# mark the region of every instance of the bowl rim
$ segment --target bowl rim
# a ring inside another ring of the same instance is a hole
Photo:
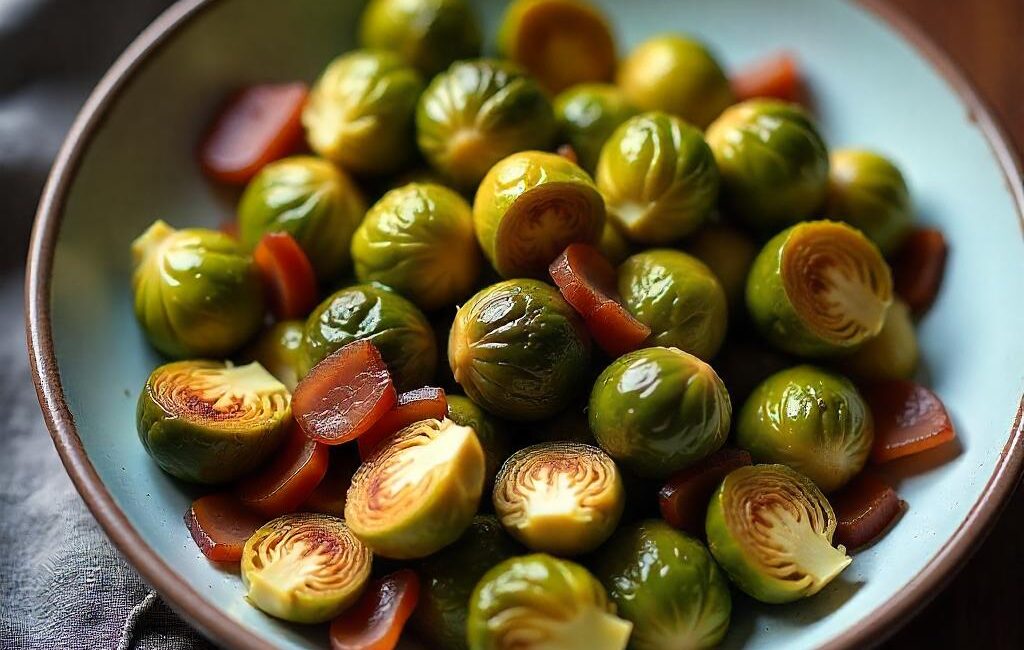
[[[140,33],[101,78],[76,117],[56,157],[38,206],[26,265],[25,300],[27,343],[35,390],[53,443],[74,485],[110,539],[148,583],[155,588],[173,609],[211,638],[232,647],[270,649],[275,646],[217,608],[209,606],[205,597],[147,545],[112,497],[87,456],[65,397],[53,344],[50,315],[53,260],[67,196],[85,151],[123,89],[166,42],[219,0],[177,0]],[[1024,394],[1006,443],[982,492],[954,533],[901,591],[866,614],[857,623],[824,644],[823,648],[842,649],[878,645],[924,607],[954,576],[987,535],[1019,483],[1024,469]],[[997,161],[1008,186],[1024,232],[1024,190],[1020,160],[1007,134],[956,63],[901,11],[881,0],[857,0],[854,4],[878,18],[917,51],[945,81],[967,107]]]

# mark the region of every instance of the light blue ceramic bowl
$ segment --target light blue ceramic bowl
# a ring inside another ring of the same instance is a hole
[[[953,250],[940,298],[919,333],[932,384],[952,412],[962,444],[958,454],[910,460],[892,468],[910,511],[884,540],[857,556],[850,570],[818,596],[794,605],[774,608],[739,600],[727,647],[859,647],[877,642],[934,594],[977,544],[1017,482],[1024,456],[1020,410],[1024,391],[1024,199],[1019,172],[1004,140],[963,80],[934,49],[903,34],[880,15],[837,0],[775,0],[771,3],[736,0],[602,0],[624,49],[653,33],[674,30],[698,34],[731,68],[784,48],[797,54],[813,89],[824,132],[832,146],[865,145],[890,154],[907,174],[922,221],[941,226]],[[216,225],[234,206],[204,181],[194,160],[194,144],[225,92],[249,81],[312,79],[331,57],[351,47],[361,3],[342,0],[182,0],[141,35],[99,85],[72,129],[43,197],[30,256],[27,299],[31,353],[44,412],[68,471],[111,539],[173,606],[217,640],[235,647],[325,647],[326,630],[282,624],[245,603],[239,578],[204,561],[181,521],[194,492],[160,472],[137,441],[133,414],[140,385],[160,359],[145,343],[131,312],[128,243],[157,217],[178,225]],[[478,2],[492,34],[503,2]]]

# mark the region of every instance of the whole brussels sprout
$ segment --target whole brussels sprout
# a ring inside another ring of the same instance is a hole
[[[716,647],[728,631],[731,613],[731,598],[728,582],[703,544],[659,520],[646,520],[618,532],[602,549],[598,557],[596,574],[607,589],[609,597],[616,603],[619,615],[633,623],[633,632],[629,647],[638,650],[664,650],[674,648],[702,649]]]
[[[473,428],[477,435],[485,455],[485,493],[489,493],[493,487],[494,479],[499,469],[512,452],[512,447],[508,432],[505,426],[487,414],[469,398],[459,395],[447,395],[447,417],[457,424]]]
[[[532,149],[546,149],[551,145],[557,128],[550,102],[537,84],[513,63],[488,59],[455,62],[446,72],[434,78],[420,99],[416,112],[416,139],[420,149],[430,164],[461,189],[472,191],[494,164],[514,152]]]
[[[371,0],[363,12],[360,25],[360,40],[362,47],[377,50],[390,50],[401,56],[403,60],[428,77],[438,74],[454,61],[479,56],[481,44],[480,27],[475,13],[466,0]]]
[[[884,324],[878,335],[863,344],[850,354],[837,360],[836,365],[841,372],[862,381],[874,381],[890,379],[909,379],[914,373],[918,365],[919,351],[915,329],[910,311],[906,303],[899,299],[895,299],[887,313]]]
[[[611,219],[607,219],[597,246],[602,255],[614,266],[617,266],[632,254],[632,246],[613,224]]]
[[[304,327],[304,321],[282,321],[276,323],[267,329],[247,348],[242,356],[247,361],[256,361],[283,384],[289,391],[293,391],[300,377],[301,365],[301,355]]]
[[[759,231],[771,233],[809,217],[822,206],[827,192],[829,167],[826,147],[811,117],[800,106],[774,100],[756,99],[743,102],[728,109],[707,129],[706,138],[714,154],[721,177],[721,202],[725,209]]]
[[[321,281],[331,282],[350,266],[350,247],[352,236],[366,211],[366,204],[359,190],[343,171],[325,160],[304,156],[281,159],[264,167],[247,187],[238,206],[239,237],[248,248],[253,249],[265,233],[272,232],[285,232],[291,235],[305,252]]]
[[[627,645],[632,629],[631,623],[614,615],[615,608],[599,581],[581,565],[544,554],[532,554],[508,559],[489,570],[478,583],[472,594],[467,625],[469,647],[475,650],[498,650],[522,647],[526,638],[533,647],[556,648],[563,650],[623,650]]]
[[[601,237],[605,221],[605,205],[594,183],[586,172],[562,156],[535,151],[514,154],[502,160],[489,171],[477,191],[473,208],[474,224],[478,240],[485,255],[501,276],[507,278],[525,277],[548,278],[548,266],[571,243],[596,243]]]
[[[663,478],[700,460],[720,448],[728,436],[731,417],[731,402],[724,385],[712,367],[694,356],[677,349],[660,347],[638,350],[619,357],[602,372],[592,389],[589,405],[589,426],[600,446],[623,465],[643,477]]]
[[[386,288],[365,283],[340,290],[331,295],[311,313],[305,324],[302,351],[302,375],[330,354],[353,341],[367,339],[374,343],[386,363],[399,390],[408,390],[426,385],[433,377],[437,362],[437,343],[429,323],[424,316],[412,303]]]
[[[633,117],[618,127],[601,150],[596,179],[598,187],[605,199],[610,217],[629,239],[643,244],[666,244],[690,234],[704,223],[715,206],[719,185],[719,176],[713,155],[699,130],[672,116],[659,112],[650,112]]]
[[[475,285],[481,264],[481,256],[474,234],[471,208],[463,198],[455,192],[439,185],[414,183],[389,192],[370,209],[352,240],[352,254],[357,279],[361,282],[378,282],[388,286],[428,311],[452,304],[468,295]]]
[[[341,56],[330,63],[312,89],[302,116],[310,146],[316,153],[356,173],[383,174],[398,171],[413,159],[415,152],[413,133],[416,106],[425,84],[416,69],[404,64],[397,54],[385,51],[356,51]]]
[[[619,88],[610,84],[586,83],[573,86],[557,95],[554,102],[555,115],[559,125],[560,136],[572,146],[578,157],[580,166],[593,175],[596,170],[602,147],[618,126],[637,113],[636,109],[629,104]]]
[[[632,51],[620,65],[618,73],[618,83],[631,103],[643,111],[659,110],[675,115],[703,129],[735,101],[726,75],[709,50],[702,43],[677,35],[660,35],[643,42]]]
[[[496,284],[479,292],[459,309],[449,337],[448,355],[450,365],[456,379],[473,401],[496,415],[514,420],[537,420],[552,416],[566,407],[585,383],[590,359],[590,341],[582,320],[554,288],[538,280],[511,280]]]
[[[700,229],[687,244],[686,252],[703,262],[717,277],[727,297],[730,310],[743,307],[747,278],[752,264],[759,251],[758,246],[752,238],[738,229],[721,225],[713,225]]]
[[[132,243],[134,306],[135,315],[151,344],[167,357],[224,357],[234,352],[256,334],[262,325],[265,311],[262,285],[249,255],[230,237],[217,231],[195,228],[176,230],[159,219]]]
[[[720,347],[727,329],[727,299],[720,283],[708,267],[694,257],[678,251],[663,249],[655,249],[636,254],[627,259],[618,269],[618,288],[624,304],[633,316],[651,328],[652,333],[648,341],[651,345],[675,347],[706,360],[714,356]]]
[[[739,415],[736,431],[736,444],[750,452],[755,462],[778,463],[792,467],[814,481],[822,491],[828,493],[840,488],[863,469],[872,446],[874,430],[871,412],[855,386],[844,377],[812,366],[804,365],[781,371],[764,380],[748,398]]]
[[[159,367],[151,373],[138,400],[136,417],[137,431],[145,450],[165,472],[185,481],[208,484],[226,483],[252,471],[268,458],[282,442],[291,421],[290,395],[286,387],[257,363],[241,366],[232,366],[210,361],[177,361]]]
[[[869,151],[850,149],[832,151],[830,158],[828,195],[825,212],[827,217],[846,222],[859,229],[878,246],[884,255],[889,255],[896,251],[909,232],[913,221],[909,189],[899,169],[885,157]]]

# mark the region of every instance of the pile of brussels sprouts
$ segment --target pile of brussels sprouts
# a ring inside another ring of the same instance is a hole
[[[317,453],[318,477],[300,490],[288,475],[278,485],[303,497],[252,534],[238,550],[249,601],[272,616],[304,623],[328,621],[355,605],[373,577],[402,566],[414,569],[420,586],[408,627],[431,648],[675,649],[716,646],[729,629],[732,587],[770,604],[813,596],[852,561],[834,539],[838,519],[828,499],[866,468],[876,428],[861,382],[910,377],[918,362],[912,314],[894,293],[889,263],[913,225],[905,178],[889,159],[866,150],[829,149],[808,109],[769,98],[736,99],[723,68],[704,44],[680,35],[655,35],[619,60],[609,23],[583,0],[514,0],[506,10],[494,58],[481,58],[481,27],[465,0],[371,0],[359,28],[363,47],[329,63],[309,93],[301,117],[309,152],[269,162],[248,182],[238,202],[236,234],[155,223],[133,244],[135,313],[147,338],[170,362],[153,371],[138,401],[138,433],[150,457],[170,476],[225,489],[281,459],[294,431],[305,469]],[[447,390],[446,411],[387,432],[347,474],[338,469],[353,456],[356,443],[314,436],[308,427],[349,427],[372,379],[391,396],[431,385]],[[290,234],[312,269],[321,301],[302,319],[268,319],[265,285],[252,252],[269,232]],[[386,369],[337,375],[333,411],[302,413],[292,397],[317,368],[320,383],[367,341]],[[599,283],[594,268],[569,267],[605,311],[586,312],[548,269],[569,246],[583,244],[610,269]],[[700,475],[698,530],[678,530],[658,516],[658,488]],[[623,318],[650,335],[611,354],[593,341],[615,341]],[[753,459],[723,470],[717,455],[736,446]]]

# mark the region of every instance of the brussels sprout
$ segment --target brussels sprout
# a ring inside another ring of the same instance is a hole
[[[692,355],[674,348],[648,348],[628,353],[618,358],[602,372],[592,390],[589,405],[590,427],[599,445],[615,459],[642,477],[663,478],[705,457],[723,445],[728,435],[731,416],[731,402],[723,383],[711,366]]]
[[[447,395],[448,412],[447,417],[457,424],[473,428],[484,451],[485,461],[485,492],[489,493],[492,487],[498,470],[512,452],[512,447],[508,433],[504,426],[488,415],[469,398],[459,395]]]
[[[150,343],[166,356],[178,358],[191,356],[208,357],[224,357],[237,350],[261,328],[264,315],[263,289],[251,259],[231,237],[219,232],[196,228],[176,230],[158,219],[131,246],[133,265],[134,312]]]
[[[666,244],[690,234],[705,222],[715,205],[719,186],[719,175],[712,153],[699,130],[672,116],[658,111],[633,117],[617,128],[602,149],[597,170],[597,185],[605,199],[610,217],[629,239],[646,244]]]
[[[465,200],[455,192],[439,185],[429,184],[410,184],[389,192],[370,209],[352,240],[352,255],[357,279],[362,282],[377,282],[386,285],[410,299],[426,311],[452,304],[468,295],[474,287],[481,266],[481,255],[474,235],[471,209]]]
[[[514,420],[537,420],[552,416],[566,407],[585,383],[590,359],[590,342],[581,319],[553,287],[537,280],[509,280],[480,291],[459,309],[449,337],[448,358],[454,377],[474,402],[496,415]]]
[[[633,624],[614,615],[615,608],[598,580],[579,564],[540,553],[508,559],[489,570],[478,583],[471,596],[467,628],[469,645],[474,650],[500,650],[527,647],[566,650],[624,650],[629,639]]]
[[[721,201],[726,210],[742,219],[755,229],[770,233],[809,217],[821,206],[826,196],[828,181],[828,156],[825,144],[810,116],[800,106],[774,100],[756,99],[743,102],[728,109],[707,129],[706,138],[714,154],[721,177]]]
[[[345,519],[357,537],[379,555],[395,559],[410,559],[426,557],[458,539],[470,523],[479,505],[484,483],[485,456],[474,430],[445,419],[420,421],[408,426],[380,444],[354,475],[346,500]]]
[[[466,0],[372,0],[363,11],[360,27],[360,41],[362,46],[369,49],[393,51],[428,77],[438,74],[454,61],[479,56],[481,44],[480,28],[475,13]]]
[[[298,623],[318,623],[330,620],[352,605],[359,597],[370,577],[372,556],[369,550],[356,538],[342,520],[328,515],[303,513],[285,515],[271,521],[255,532],[244,545],[241,563],[241,576],[247,590],[246,598],[261,610],[275,617]]]
[[[549,442],[565,441],[583,443],[590,445],[597,444],[590,430],[588,419],[585,411],[587,403],[584,398],[581,404],[575,404],[552,418],[538,423],[533,436],[540,441]]]
[[[603,229],[602,234],[597,246],[602,255],[615,267],[620,264],[633,253],[630,244],[609,219],[607,220]]]
[[[717,278],[722,286],[731,309],[737,309],[743,306],[747,278],[752,264],[759,250],[753,239],[740,230],[728,226],[715,225],[702,228],[689,242],[686,251],[707,265]]]
[[[411,623],[418,636],[431,647],[449,650],[467,650],[467,625],[468,605],[475,585],[488,570],[519,552],[519,547],[510,539],[494,516],[477,516],[460,539],[440,552],[422,561],[416,569],[420,579],[420,596]]]
[[[474,224],[478,240],[487,258],[503,278],[525,277],[548,278],[548,266],[572,242],[596,243],[601,237],[605,221],[604,202],[591,178],[578,166],[561,156],[543,152],[531,151],[514,154],[502,160],[490,170],[478,189],[473,206]]]
[[[258,362],[291,392],[298,383],[301,366],[301,355],[304,326],[303,321],[280,321],[263,332],[252,345],[248,347],[243,355],[244,360]]]
[[[618,269],[618,288],[625,305],[632,315],[652,329],[648,344],[679,348],[706,360],[714,356],[720,347],[727,329],[727,299],[721,285],[710,269],[694,257],[674,250],[658,249],[636,254],[626,260]]]
[[[256,468],[279,446],[291,421],[290,396],[287,388],[257,363],[236,367],[210,361],[179,361],[160,366],[151,373],[139,398],[137,406],[137,431],[144,448],[164,471],[182,480],[210,484],[228,482]]]
[[[404,64],[397,54],[385,51],[355,51],[341,56],[330,63],[312,89],[302,116],[309,144],[315,152],[356,173],[385,174],[399,170],[413,159],[415,152],[413,133],[415,109],[425,84],[416,69]]]
[[[810,479],[783,465],[754,465],[736,469],[727,476],[711,498],[706,521],[707,540],[712,555],[734,584],[750,596],[767,603],[786,603],[816,594],[851,563],[843,547],[833,548],[832,541],[837,523],[833,510],[826,498]]]
[[[403,391],[425,386],[433,376],[437,362],[437,346],[433,331],[423,314],[409,301],[383,287],[371,284],[363,284],[340,290],[331,295],[311,313],[305,324],[302,351],[302,375],[306,374],[311,368],[333,352],[356,340],[368,339],[376,346],[391,372],[397,389]]]
[[[264,234],[270,232],[288,232],[305,252],[321,281],[328,282],[336,278],[350,266],[350,244],[352,236],[366,211],[366,204],[359,190],[344,172],[327,161],[312,157],[291,157],[265,166],[247,187],[238,206],[239,233],[243,243],[252,250]]]
[[[434,168],[463,190],[473,190],[494,164],[514,152],[531,149],[546,149],[551,145],[557,128],[550,102],[536,83],[514,64],[495,60],[457,61],[445,72],[434,78],[420,100],[416,113],[417,142],[422,153]]]
[[[638,45],[619,66],[618,83],[631,103],[642,110],[659,110],[675,115],[703,129],[735,101],[727,77],[709,50],[699,42],[678,35],[660,35]]]
[[[837,360],[837,366],[843,373],[863,381],[875,381],[891,379],[909,379],[914,373],[918,364],[919,352],[914,325],[908,306],[901,300],[895,298],[887,313],[884,324],[879,334],[862,345],[849,355]]]
[[[772,238],[757,256],[749,274],[746,290],[746,300],[749,313],[763,336],[782,350],[798,355],[820,357],[851,351],[880,332],[893,299],[891,271],[876,246],[858,231],[843,223],[815,221],[795,225]]]
[[[731,598],[728,583],[703,544],[659,520],[646,520],[619,532],[604,546],[598,559],[597,575],[607,589],[609,597],[616,603],[619,615],[633,623],[633,632],[629,647],[636,650],[662,650],[678,648],[702,649],[718,646],[728,630],[731,612]]]
[[[860,230],[879,247],[883,254],[890,255],[898,248],[909,232],[913,221],[910,194],[903,176],[898,168],[885,157],[869,151],[850,149],[833,151],[830,156],[828,195],[825,212],[827,217],[849,223]]]
[[[636,109],[629,104],[619,88],[611,84],[587,83],[574,86],[560,93],[554,100],[554,112],[560,128],[560,135],[571,145],[578,156],[580,165],[591,174],[595,172],[602,147],[618,126],[637,113]]]

